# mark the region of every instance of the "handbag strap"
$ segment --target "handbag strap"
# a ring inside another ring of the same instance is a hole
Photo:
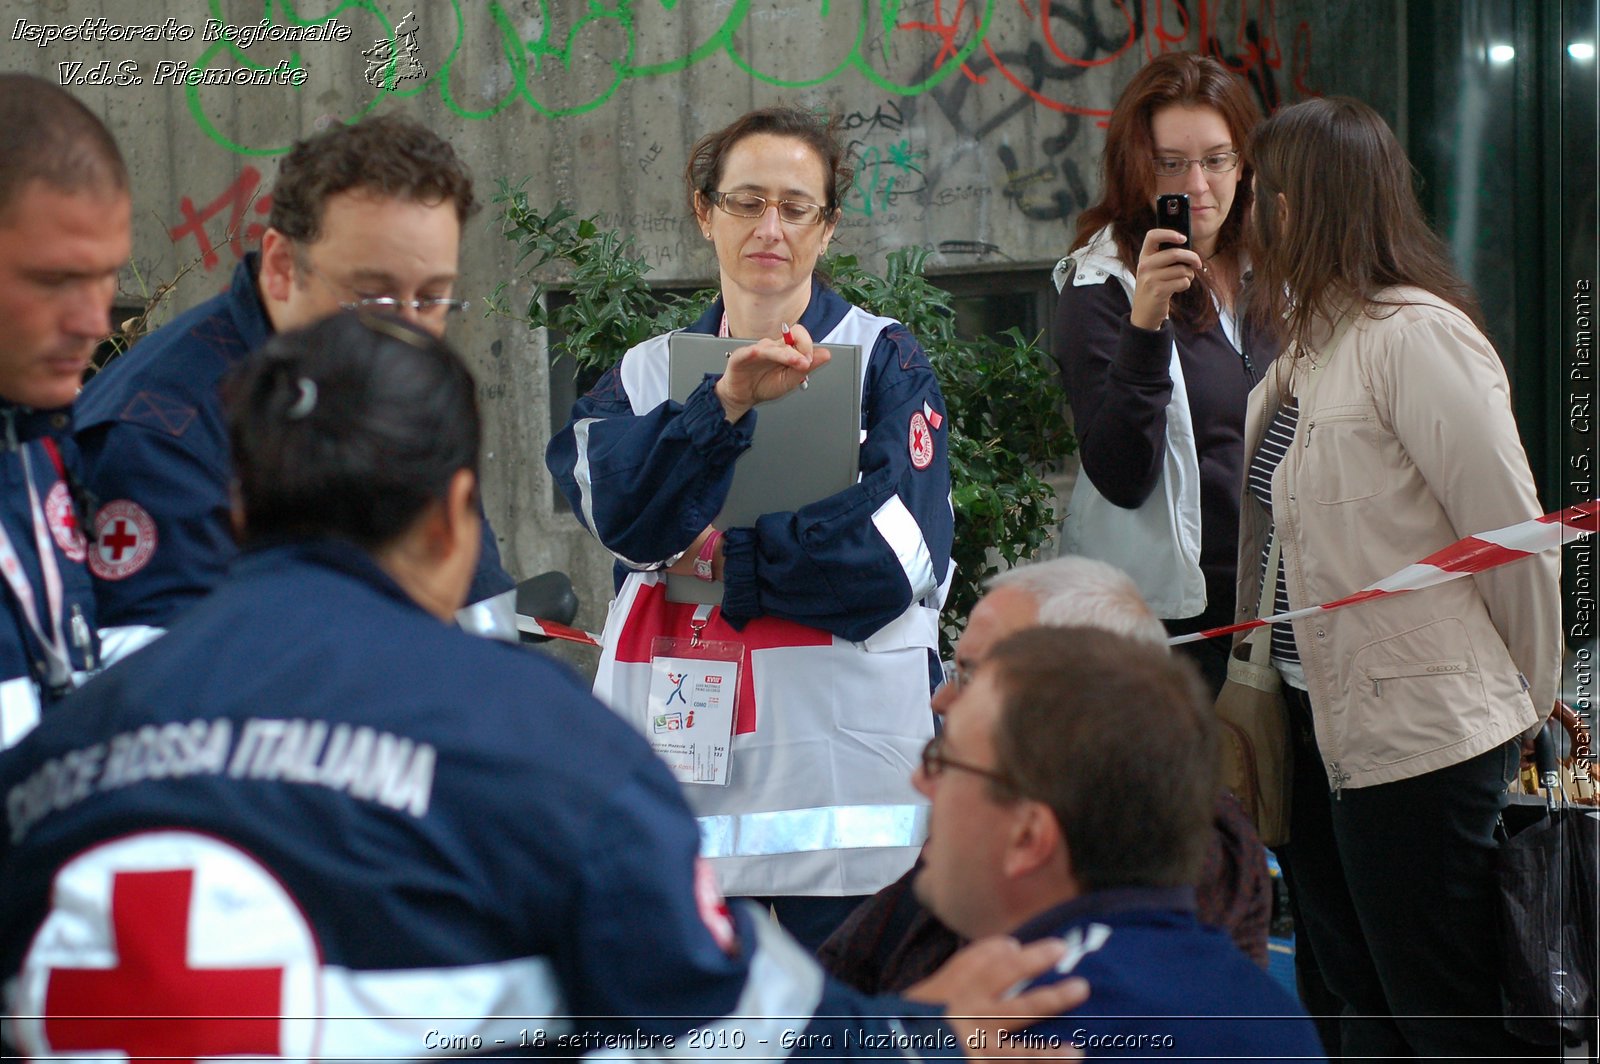
[[[1295,390],[1302,412],[1311,405],[1310,399],[1320,378],[1319,372],[1327,363],[1327,358],[1339,347],[1358,315],[1354,308],[1346,308],[1332,324],[1327,338],[1314,350],[1303,348],[1297,341],[1291,343],[1291,371],[1303,367],[1305,372],[1300,374]]]
[[[1258,599],[1257,620],[1264,619],[1272,614],[1275,599],[1280,559],[1280,544],[1275,525],[1270,533],[1268,557],[1263,583]],[[1249,662],[1255,665],[1265,667],[1270,664],[1271,640],[1271,626],[1263,626],[1256,629],[1248,638],[1250,645]]]

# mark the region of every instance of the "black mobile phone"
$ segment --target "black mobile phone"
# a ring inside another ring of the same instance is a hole
[[[1190,224],[1190,202],[1188,194],[1168,194],[1158,196],[1156,200],[1156,227],[1180,232],[1187,238],[1183,245],[1166,242],[1159,244],[1160,251],[1172,247],[1187,247],[1192,239]]]

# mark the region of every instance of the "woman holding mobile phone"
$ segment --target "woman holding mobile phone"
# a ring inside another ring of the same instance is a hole
[[[1245,400],[1271,354],[1250,351],[1234,320],[1243,269],[1243,226],[1250,205],[1250,169],[1243,152],[1260,114],[1244,82],[1212,59],[1184,53],[1161,56],[1142,69],[1124,90],[1111,116],[1103,159],[1101,200],[1080,215],[1072,250],[1055,269],[1059,295],[1054,346],[1073,413],[1082,466],[1063,528],[1063,550],[1105,560],[1127,571],[1173,634],[1197,631],[1232,621]],[[1193,655],[1214,691],[1225,676],[1227,646],[1210,640],[1180,648]],[[1190,235],[1158,223],[1157,198],[1186,194]]]

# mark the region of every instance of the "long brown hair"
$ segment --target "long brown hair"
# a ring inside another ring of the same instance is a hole
[[[1248,148],[1252,131],[1262,116],[1244,81],[1213,59],[1193,53],[1172,53],[1156,58],[1140,70],[1126,86],[1112,112],[1102,159],[1101,199],[1079,215],[1072,250],[1082,249],[1099,230],[1110,226],[1122,261],[1131,270],[1135,268],[1144,237],[1155,225],[1153,205],[1156,183],[1152,121],[1156,112],[1170,106],[1211,108],[1223,118],[1239,156],[1239,181],[1230,213],[1218,235],[1217,254],[1243,247],[1245,239],[1245,219],[1251,208],[1251,160]],[[1176,303],[1199,313],[1202,320],[1211,304],[1203,275],[1197,275],[1196,282]]]
[[[1429,229],[1414,193],[1410,163],[1384,120],[1368,105],[1347,97],[1312,98],[1280,110],[1258,128],[1251,149],[1258,195],[1251,252],[1254,275],[1249,313],[1254,325],[1307,347],[1317,321],[1332,322],[1352,307],[1401,306],[1407,301],[1375,298],[1381,290],[1403,285],[1422,289],[1458,308],[1482,330],[1482,317],[1470,288],[1456,275],[1443,242]]]

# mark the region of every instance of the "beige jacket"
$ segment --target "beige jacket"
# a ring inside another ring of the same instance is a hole
[[[1281,358],[1252,393],[1246,421],[1246,456],[1253,455],[1276,411],[1281,377],[1301,403],[1294,444],[1275,474],[1272,487],[1291,608],[1312,606],[1361,589],[1467,535],[1507,526],[1542,514],[1513,416],[1505,370],[1487,338],[1460,312],[1419,289],[1394,289],[1380,297],[1414,300],[1383,318],[1361,316],[1339,331],[1313,360]],[[1551,552],[1422,591],[1372,600],[1292,622],[1312,702],[1317,741],[1333,789],[1398,781],[1460,762],[1514,738],[1550,712],[1556,696],[1561,652],[1557,553]],[[1261,551],[1272,516],[1246,491],[1242,503],[1238,603],[1241,616],[1256,615]]]

